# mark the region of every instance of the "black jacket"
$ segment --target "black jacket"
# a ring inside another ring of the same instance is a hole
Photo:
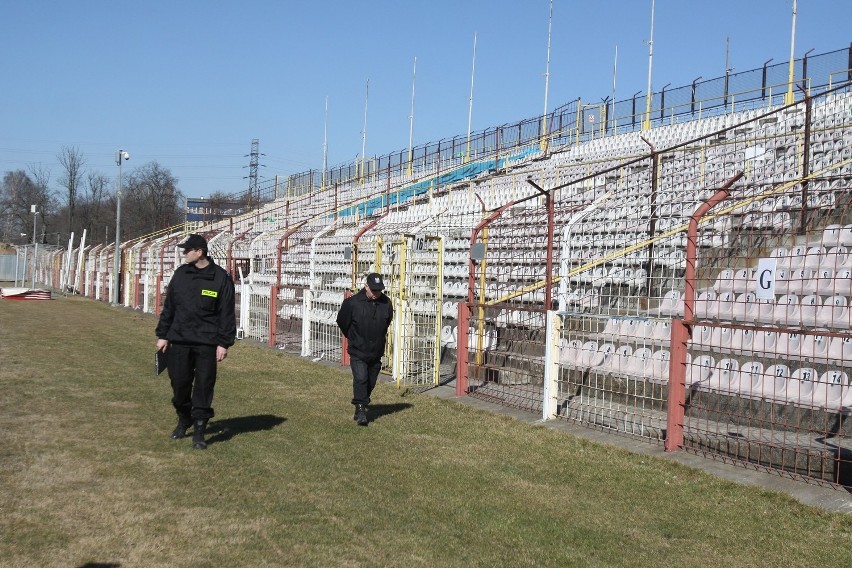
[[[365,361],[374,361],[380,359],[385,349],[387,331],[393,318],[393,307],[387,296],[383,295],[376,300],[370,300],[363,289],[356,294],[344,300],[337,316],[337,324],[348,341],[348,351],[349,355]]]
[[[192,265],[184,264],[176,269],[167,287],[167,294],[156,331],[156,337],[178,343],[213,345],[229,347],[235,343],[236,331],[234,284],[229,274],[222,268],[215,264],[208,258],[210,264],[201,270]]]

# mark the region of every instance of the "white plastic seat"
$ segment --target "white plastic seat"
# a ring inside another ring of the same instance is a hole
[[[764,373],[762,396],[764,398],[776,401],[787,401],[787,394],[788,381],[791,377],[791,373],[789,367],[783,364],[774,364],[766,369]]]
[[[786,294],[777,300],[774,311],[773,319],[775,323],[791,327],[800,325],[801,321],[801,312],[798,297],[794,294]]]
[[[655,324],[651,339],[655,345],[663,345],[667,346],[670,345],[671,339],[671,322],[660,320],[655,322]]]
[[[655,323],[654,320],[647,319],[649,320],[639,321],[636,330],[636,339],[645,343],[650,342],[653,336],[654,326]]]
[[[846,337],[835,337],[830,339],[826,357],[831,363],[838,364],[843,364],[847,366],[852,366],[852,338]]]
[[[670,354],[669,350],[661,349],[653,353],[651,357],[651,371],[649,379],[653,382],[664,383],[668,382],[669,376]]]
[[[681,292],[677,290],[669,290],[663,298],[660,304],[659,308],[657,308],[656,313],[662,316],[675,316],[683,314],[683,296]]]
[[[774,323],[774,315],[776,304],[775,299],[762,298],[756,300],[757,306],[757,310],[756,321],[763,323]]]
[[[816,295],[808,295],[800,299],[800,317],[802,325],[814,327],[817,326],[817,312],[822,306],[821,298]]]
[[[801,359],[801,346],[802,336],[798,333],[779,333],[776,340],[775,351],[777,353],[793,359]]]
[[[580,349],[578,361],[576,367],[584,369],[588,368],[592,366],[592,362],[598,350],[598,341],[588,341],[583,343]]]
[[[694,304],[694,314],[696,318],[707,319],[714,317],[710,315],[713,308],[716,304],[717,296],[716,292],[712,290],[704,290],[698,294]]]
[[[651,362],[652,352],[650,348],[642,347],[635,350],[628,360],[626,371],[626,375],[635,379],[641,379],[648,378],[651,374]]]
[[[734,292],[725,292],[718,295],[716,303],[716,309],[711,315],[717,320],[729,322],[734,320],[734,311],[735,297]]]
[[[717,390],[721,392],[731,392],[732,385],[739,385],[739,362],[735,359],[727,358],[723,358],[717,364],[709,381],[708,388],[711,390]]]
[[[849,378],[846,372],[836,369],[831,369],[822,374],[814,385],[813,394],[813,404],[819,407],[831,411],[836,411],[840,410],[844,398],[849,388]]]
[[[814,382],[818,377],[817,373],[815,369],[806,367],[794,370],[788,382],[787,391],[787,400],[798,405],[813,406],[813,392]]]
[[[589,361],[589,367],[598,367],[607,365],[615,350],[615,345],[611,343],[604,343],[599,346],[597,351]]]
[[[755,332],[748,329],[732,329],[730,347],[733,352],[751,354],[754,348],[754,340]]]
[[[716,364],[714,358],[708,355],[704,355],[694,359],[689,363],[686,378],[686,384],[689,385],[695,384],[699,385],[704,384],[708,384]]]
[[[755,332],[754,338],[752,344],[752,348],[756,355],[764,354],[767,356],[776,352],[776,343],[778,338],[779,332],[760,330]]]
[[[634,351],[631,345],[622,345],[617,348],[614,353],[610,356],[609,360],[604,362],[598,369],[598,370],[612,373],[616,375],[624,375],[626,372],[630,357]]]
[[[763,391],[764,368],[762,363],[758,361],[747,361],[740,369],[738,391],[744,395],[750,397],[755,396],[759,397]]]
[[[621,336],[620,328],[623,320],[619,318],[609,318],[606,323],[604,328],[599,335],[599,338],[605,340],[613,340]]]
[[[733,303],[731,315],[733,320],[745,322],[752,322],[756,320],[758,316],[758,306],[756,294],[752,292],[746,292],[738,295]]]
[[[847,303],[848,301],[845,296],[832,296],[825,299],[822,306],[818,310],[815,317],[815,326],[837,329],[845,329],[849,327],[850,320],[849,311]]]
[[[563,366],[571,368],[575,367],[579,361],[580,353],[583,343],[578,339],[567,340],[563,339],[563,344],[560,351],[560,362]]]
[[[725,292],[732,291],[734,284],[734,277],[735,271],[732,269],[723,269],[717,277],[713,286],[714,290],[720,293]]]
[[[814,246],[807,249],[803,263],[803,267],[807,269],[817,269],[820,267],[827,252],[826,246]]]
[[[823,335],[802,335],[800,345],[800,357],[804,360],[826,361],[828,358],[828,350],[830,343],[830,339]]]

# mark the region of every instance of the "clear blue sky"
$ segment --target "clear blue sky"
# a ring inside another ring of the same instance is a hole
[[[265,179],[322,167],[324,104],[328,95],[328,165],[351,161],[361,152],[366,80],[370,82],[366,155],[391,153],[408,147],[413,58],[417,57],[414,145],[466,133],[474,31],[478,34],[472,124],[474,131],[539,115],[543,112],[549,0],[330,0],[206,0],[86,1],[4,0],[0,3],[0,173],[38,165],[51,171],[54,189],[62,173],[55,158],[64,145],[78,148],[86,159],[86,168],[115,178],[114,150],[122,148],[132,152],[126,170],[154,160],[174,173],[185,196],[205,196],[215,191],[235,192],[246,189],[251,139],[259,138]],[[653,85],[684,86],[700,75],[707,79],[724,74],[726,37],[730,36],[730,64],[736,71],[759,67],[769,58],[781,63],[789,58],[792,0],[656,0]],[[618,45],[617,100],[647,88],[651,0],[554,1],[549,109],[579,97],[596,101],[611,94],[615,50]],[[815,54],[848,47],[852,38],[852,0],[799,0],[795,51],[797,58],[813,47]]]

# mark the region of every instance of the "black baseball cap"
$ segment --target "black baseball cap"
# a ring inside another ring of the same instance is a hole
[[[200,235],[196,234],[189,234],[183,243],[176,245],[180,248],[185,250],[194,249],[200,249],[206,252],[208,249],[208,247],[206,239]]]
[[[385,285],[383,279],[381,275],[377,273],[369,273],[366,278],[366,283],[367,287],[374,291],[380,291],[385,289]]]

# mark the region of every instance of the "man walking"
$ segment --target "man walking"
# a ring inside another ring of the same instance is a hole
[[[368,426],[367,408],[381,368],[381,359],[385,349],[387,332],[393,317],[393,308],[389,299],[383,293],[385,286],[382,276],[376,272],[367,275],[363,289],[349,298],[345,299],[337,316],[337,324],[348,341],[347,351],[350,356],[350,365],[353,377],[353,396],[352,403],[355,407],[354,420],[361,426]]]
[[[184,438],[189,427],[193,426],[193,448],[206,449],[207,445],[204,436],[208,420],[215,415],[212,405],[218,363],[224,360],[235,341],[236,329],[234,285],[230,275],[209,257],[207,241],[199,234],[191,234],[178,247],[183,249],[185,263],[176,269],[168,285],[166,298],[156,330],[157,349],[167,353],[167,366],[173,392],[172,403],[177,412],[178,424],[170,436],[174,439]]]

